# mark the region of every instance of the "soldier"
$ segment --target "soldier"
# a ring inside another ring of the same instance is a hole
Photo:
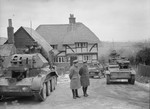
[[[77,88],[78,90],[81,86],[80,82],[80,78],[78,66],[78,60],[74,60],[73,63],[73,64],[70,69],[70,72],[69,77],[71,81],[70,83],[70,87],[72,90],[73,95],[73,99],[80,98],[79,94],[78,96],[78,92]]]
[[[81,77],[80,79],[82,88],[83,89],[83,93],[84,97],[87,97],[88,96],[87,91],[87,89],[90,84],[89,78],[89,74],[87,65],[87,61],[83,61],[83,66],[80,68],[79,73]]]

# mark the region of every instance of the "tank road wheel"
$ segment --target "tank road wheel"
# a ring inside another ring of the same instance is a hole
[[[42,95],[41,93],[43,99],[45,100],[46,98],[46,84],[44,83],[42,91]]]
[[[110,84],[110,75],[106,75],[106,83],[109,84]]]
[[[135,82],[135,75],[131,75],[131,82],[130,82],[133,86]]]
[[[50,81],[47,81],[46,86],[46,95],[49,96],[51,92],[51,88]]]
[[[52,87],[52,91],[55,90],[55,80],[54,79],[56,78],[52,77],[52,82],[51,80],[52,84],[51,83]]]
[[[44,82],[43,87],[40,92],[35,94],[36,99],[39,101],[44,101],[46,98],[46,84]]]
[[[128,79],[128,83],[131,84],[131,79]]]
[[[56,75],[54,79],[55,81],[55,87],[57,84],[57,79]]]
[[[50,81],[51,88],[51,92],[53,92],[53,77]]]

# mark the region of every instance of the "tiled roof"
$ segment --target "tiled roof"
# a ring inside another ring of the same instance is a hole
[[[38,42],[38,44],[39,44],[48,52],[52,50],[53,49],[45,39],[39,35],[36,31],[31,28],[26,27],[22,27],[34,40]]]
[[[94,33],[83,24],[81,23],[77,23],[73,24],[64,24],[48,25],[41,25],[37,27],[36,31],[42,36],[51,44],[74,44],[74,42],[82,42],[95,43],[99,43],[100,40],[98,38]]]

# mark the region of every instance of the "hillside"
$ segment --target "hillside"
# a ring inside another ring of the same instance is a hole
[[[108,56],[112,50],[116,50],[121,56],[127,56],[127,57],[131,56],[135,56],[136,54],[141,48],[146,47],[150,47],[150,41],[144,42],[146,41],[142,42],[144,41],[138,42],[111,42],[101,41],[103,42],[99,43],[99,49],[98,47],[99,51],[99,57],[100,59],[103,58],[107,59],[108,57]]]

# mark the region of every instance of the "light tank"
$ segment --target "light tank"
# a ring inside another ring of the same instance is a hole
[[[110,64],[109,64],[107,69],[106,72],[106,83],[109,84],[111,83],[111,80],[123,79],[127,79],[130,84],[134,84],[135,82],[135,77],[136,73],[134,69],[132,67],[131,69],[130,62],[131,61],[123,60],[117,60],[117,64],[114,65]]]
[[[28,46],[28,49],[25,50],[26,53],[20,54],[16,54],[12,55],[11,60],[11,66],[7,68],[7,69],[0,78],[0,95],[1,99],[7,97],[30,96],[34,96],[38,101],[44,101],[50,94],[54,89],[55,91],[55,87],[57,83],[57,78],[58,76],[56,71],[52,64],[52,56],[51,51],[48,50],[43,47],[43,46],[35,44],[36,45]]]

